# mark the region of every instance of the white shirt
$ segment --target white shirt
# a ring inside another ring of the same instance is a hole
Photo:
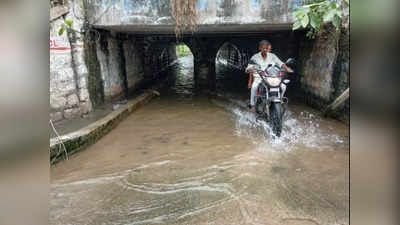
[[[259,52],[251,57],[251,60],[254,61],[261,66],[261,69],[264,70],[268,67],[269,64],[275,65],[275,64],[279,66],[280,67],[284,64],[275,54],[267,52],[267,56],[266,59],[263,58],[261,54],[261,52]],[[254,72],[253,77],[253,81],[258,82],[262,81],[258,74],[255,73],[257,72]],[[245,71],[248,73],[250,68],[254,66],[254,64],[248,64],[248,65]]]

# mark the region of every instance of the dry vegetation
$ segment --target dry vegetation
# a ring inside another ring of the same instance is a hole
[[[197,0],[170,0],[171,2],[172,11],[172,15],[174,18],[176,23],[175,28],[175,32],[177,39],[178,39],[185,30],[190,30],[192,33],[197,30],[197,14],[196,10]]]

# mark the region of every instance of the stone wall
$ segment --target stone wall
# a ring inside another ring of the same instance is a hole
[[[136,90],[140,85],[144,77],[143,66],[143,39],[137,39],[133,36],[125,36],[120,34],[93,30],[85,34],[80,32],[85,20],[85,12],[82,0],[70,0],[61,13],[53,13],[50,20],[50,117],[53,122],[83,116],[93,110],[94,106],[103,104],[106,101],[118,100],[126,97],[129,91]],[[73,20],[73,31],[65,31],[61,36],[57,33],[66,20]]]
[[[69,9],[66,14],[57,17],[50,21],[50,119],[55,122],[64,119],[69,119],[86,114],[92,110],[87,84],[88,72],[84,59],[84,47],[82,37],[77,33],[73,33],[65,32],[60,36],[58,32],[62,24],[67,20],[74,20],[73,29],[80,30],[82,24],[80,7],[74,4],[68,4]]]

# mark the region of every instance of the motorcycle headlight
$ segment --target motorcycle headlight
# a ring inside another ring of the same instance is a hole
[[[268,85],[272,86],[276,87],[274,86],[279,86],[279,85],[281,81],[281,79],[277,77],[267,77],[266,82],[267,80]]]

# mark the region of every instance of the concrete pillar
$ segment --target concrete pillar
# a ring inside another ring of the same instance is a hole
[[[215,38],[211,39],[203,37],[198,37],[193,39],[192,37],[190,45],[192,52],[194,56],[194,75],[196,86],[209,88],[211,90],[215,90],[216,84],[216,79],[215,62],[216,56],[218,49],[219,43],[216,42]]]
[[[142,54],[141,50],[136,42],[135,38],[131,37],[123,42],[123,48],[125,63],[125,67],[127,83],[128,88],[129,92],[131,92],[135,91],[138,86],[142,83],[143,79],[143,65]]]
[[[169,57],[168,63],[170,64],[174,62],[177,58],[176,49],[176,44],[172,42],[171,42],[168,47],[168,59]]]

